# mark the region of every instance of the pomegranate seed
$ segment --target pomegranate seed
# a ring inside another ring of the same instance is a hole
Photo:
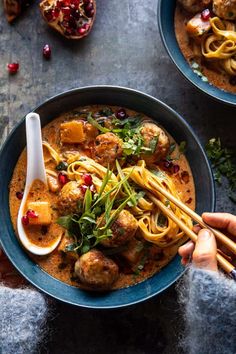
[[[201,15],[201,19],[204,21],[208,21],[210,19],[211,15],[211,13],[209,9],[206,9],[202,11]]]
[[[79,20],[81,16],[80,11],[77,9],[72,9],[71,12],[72,17],[73,16],[75,20]]]
[[[46,10],[44,13],[44,15],[47,21],[50,22],[53,20],[53,13],[51,9],[50,10]]]
[[[90,174],[85,174],[84,173],[83,178],[85,185],[90,186],[93,184],[92,177]]]
[[[87,31],[89,30],[90,26],[89,24],[85,24],[81,27]]]
[[[58,179],[60,183],[62,186],[66,184],[68,182],[68,178],[67,175],[61,172],[58,174]]]
[[[7,65],[8,70],[10,74],[14,74],[17,73],[17,72],[19,68],[19,64],[17,63],[11,63]]]
[[[16,192],[16,196],[20,201],[23,197],[23,193],[21,192]]]
[[[29,220],[28,216],[24,215],[25,216],[22,216],[21,220],[23,225],[27,226],[29,224]]]
[[[78,8],[79,4],[79,0],[71,0],[71,5],[73,5]]]
[[[45,46],[44,44],[43,51],[43,55],[45,59],[50,59],[51,57],[51,49],[49,45],[47,43]]]
[[[95,13],[94,9],[92,9],[88,12],[86,12],[86,14],[89,18],[93,17],[94,13]]]
[[[176,165],[173,166],[173,172],[175,173],[179,172],[180,168],[180,166],[176,164]]]
[[[59,0],[58,0],[56,4],[56,7],[59,9],[64,6],[64,2]]]
[[[32,218],[33,219],[38,218],[38,214],[33,210],[29,209],[26,214],[26,215],[28,218]]]
[[[69,16],[71,12],[71,9],[68,7],[62,7],[61,9],[62,13]]]
[[[77,31],[77,32],[79,35],[83,35],[86,31],[86,29],[81,27],[82,28],[78,28]]]
[[[116,117],[119,119],[123,119],[127,117],[127,115],[125,109],[122,108],[120,109],[116,112]]]
[[[85,185],[81,185],[80,188],[81,191],[84,195],[85,193],[88,188],[89,187]]]
[[[89,2],[85,7],[85,11],[86,13],[91,11],[93,8],[93,4]]]
[[[54,7],[56,8],[52,10],[52,12],[53,20],[54,20],[59,16],[60,12],[60,8],[58,7]]]
[[[89,4],[91,0],[84,0],[84,5],[85,5]]]

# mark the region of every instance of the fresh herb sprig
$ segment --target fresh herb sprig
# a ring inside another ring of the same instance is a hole
[[[111,227],[121,211],[128,205],[137,205],[136,193],[129,185],[128,181],[130,174],[125,176],[120,174],[121,180],[114,186],[110,190],[105,192],[106,187],[110,180],[112,172],[108,168],[106,174],[104,177],[103,182],[98,193],[93,195],[89,188],[86,191],[82,208],[78,208],[78,212],[74,214],[60,217],[57,221],[58,224],[67,229],[69,236],[75,241],[67,247],[65,251],[74,251],[80,254],[86,253],[92,248],[99,244],[102,240],[107,238],[112,235]],[[121,190],[122,188],[125,193],[125,198],[114,212],[113,207],[117,197]],[[97,219],[103,214],[104,213],[98,224]],[[118,162],[117,163],[117,168],[122,171]]]
[[[206,150],[208,158],[211,162],[214,174],[214,178],[217,183],[220,184],[222,183],[222,176],[226,177],[228,181],[229,185],[229,196],[232,201],[236,203],[236,169],[235,158],[233,152],[227,148],[223,148],[221,142],[220,138],[213,138],[209,140],[206,146]]]

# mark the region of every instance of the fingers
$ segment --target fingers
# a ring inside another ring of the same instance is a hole
[[[196,267],[214,271],[218,271],[216,256],[217,250],[216,241],[214,235],[210,231],[206,229],[201,229],[198,234],[198,238],[195,247],[192,258],[193,263]]]
[[[187,265],[189,262],[191,258],[192,254],[194,250],[195,245],[194,244],[191,240],[184,245],[179,248],[178,252],[179,254],[182,258],[181,262],[183,265]]]
[[[236,216],[233,215],[228,213],[203,213],[202,216],[204,222],[205,222],[209,225],[216,228],[225,229],[231,234],[234,236],[236,236]]]

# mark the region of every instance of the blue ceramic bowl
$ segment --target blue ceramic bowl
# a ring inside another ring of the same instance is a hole
[[[179,47],[178,43],[176,39],[174,25],[174,16],[177,0],[158,0],[158,21],[160,34],[164,45],[170,57],[179,70],[184,76],[187,80],[191,82],[193,85],[206,94],[218,100],[231,105],[236,105],[236,95],[231,93],[226,92],[206,82],[203,82],[199,76],[193,72],[189,64],[184,57]]]
[[[124,289],[100,294],[87,292],[68,285],[52,277],[42,270],[30,258],[22,248],[15,235],[10,218],[8,198],[9,194],[8,186],[15,166],[20,154],[25,146],[25,123],[23,119],[9,136],[0,153],[0,178],[1,182],[0,191],[0,236],[2,247],[9,258],[22,275],[38,288],[50,295],[65,302],[83,307],[104,309],[126,306],[143,301],[163,291],[177,280],[183,272],[179,256],[175,257],[166,267],[153,277],[137,285]],[[192,130],[184,120],[177,113],[160,101],[152,97],[137,91],[125,88],[106,86],[95,86],[76,89],[58,95],[45,102],[34,110],[41,116],[41,121],[43,126],[63,112],[71,110],[81,105],[100,104],[123,106],[143,113],[153,118],[160,124],[179,142],[185,140],[188,146],[187,155],[196,183],[197,209],[199,213],[213,210],[215,198],[213,181],[210,167],[204,152]]]

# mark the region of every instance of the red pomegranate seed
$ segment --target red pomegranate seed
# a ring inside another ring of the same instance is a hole
[[[33,219],[38,218],[38,214],[33,210],[29,209],[26,213],[26,215],[28,218],[32,218]]]
[[[23,197],[23,193],[21,192],[16,192],[16,196],[20,201]]]
[[[85,24],[81,27],[87,31],[89,30],[90,26],[89,24]]]
[[[77,29],[77,33],[80,35],[83,35],[86,31],[86,29],[82,27],[81,27]]]
[[[61,9],[62,13],[69,16],[71,12],[71,11],[70,7],[62,7]]]
[[[127,115],[125,109],[122,108],[120,109],[116,112],[116,117],[119,119],[123,119],[127,117]]]
[[[91,0],[84,0],[84,5],[85,5],[89,4]]]
[[[176,164],[176,165],[173,166],[173,172],[175,173],[179,172],[180,168],[180,166]]]
[[[89,10],[91,11],[86,12],[86,15],[91,18],[91,16],[92,18],[95,12],[94,9]]]
[[[89,174],[84,174],[83,177],[84,182],[86,186],[91,186],[93,182],[92,180],[92,176]]]
[[[50,59],[51,57],[51,49],[49,45],[47,43],[45,46],[44,44],[43,51],[43,55],[46,59]]]
[[[24,215],[25,216],[22,216],[21,220],[23,225],[27,226],[29,224],[29,220],[28,216]]]
[[[81,191],[84,195],[85,193],[88,188],[89,187],[85,185],[81,185],[80,188]]]
[[[211,13],[209,9],[206,9],[202,11],[201,15],[201,19],[204,21],[208,21],[210,19],[211,15]]]
[[[7,66],[9,73],[13,74],[17,73],[17,72],[19,68],[19,64],[17,63],[11,63],[7,65]]]
[[[58,179],[60,183],[62,186],[66,184],[68,182],[68,178],[67,175],[61,172],[58,174]]]
[[[52,12],[53,20],[54,20],[59,16],[60,12],[60,8],[58,7],[54,7],[56,8],[52,10]]]
[[[52,9],[48,9],[50,10],[46,10],[44,13],[44,15],[47,21],[50,22],[53,20],[53,14]]]
[[[164,162],[164,167],[168,169],[172,167],[173,165],[174,164],[170,161],[166,160]]]

